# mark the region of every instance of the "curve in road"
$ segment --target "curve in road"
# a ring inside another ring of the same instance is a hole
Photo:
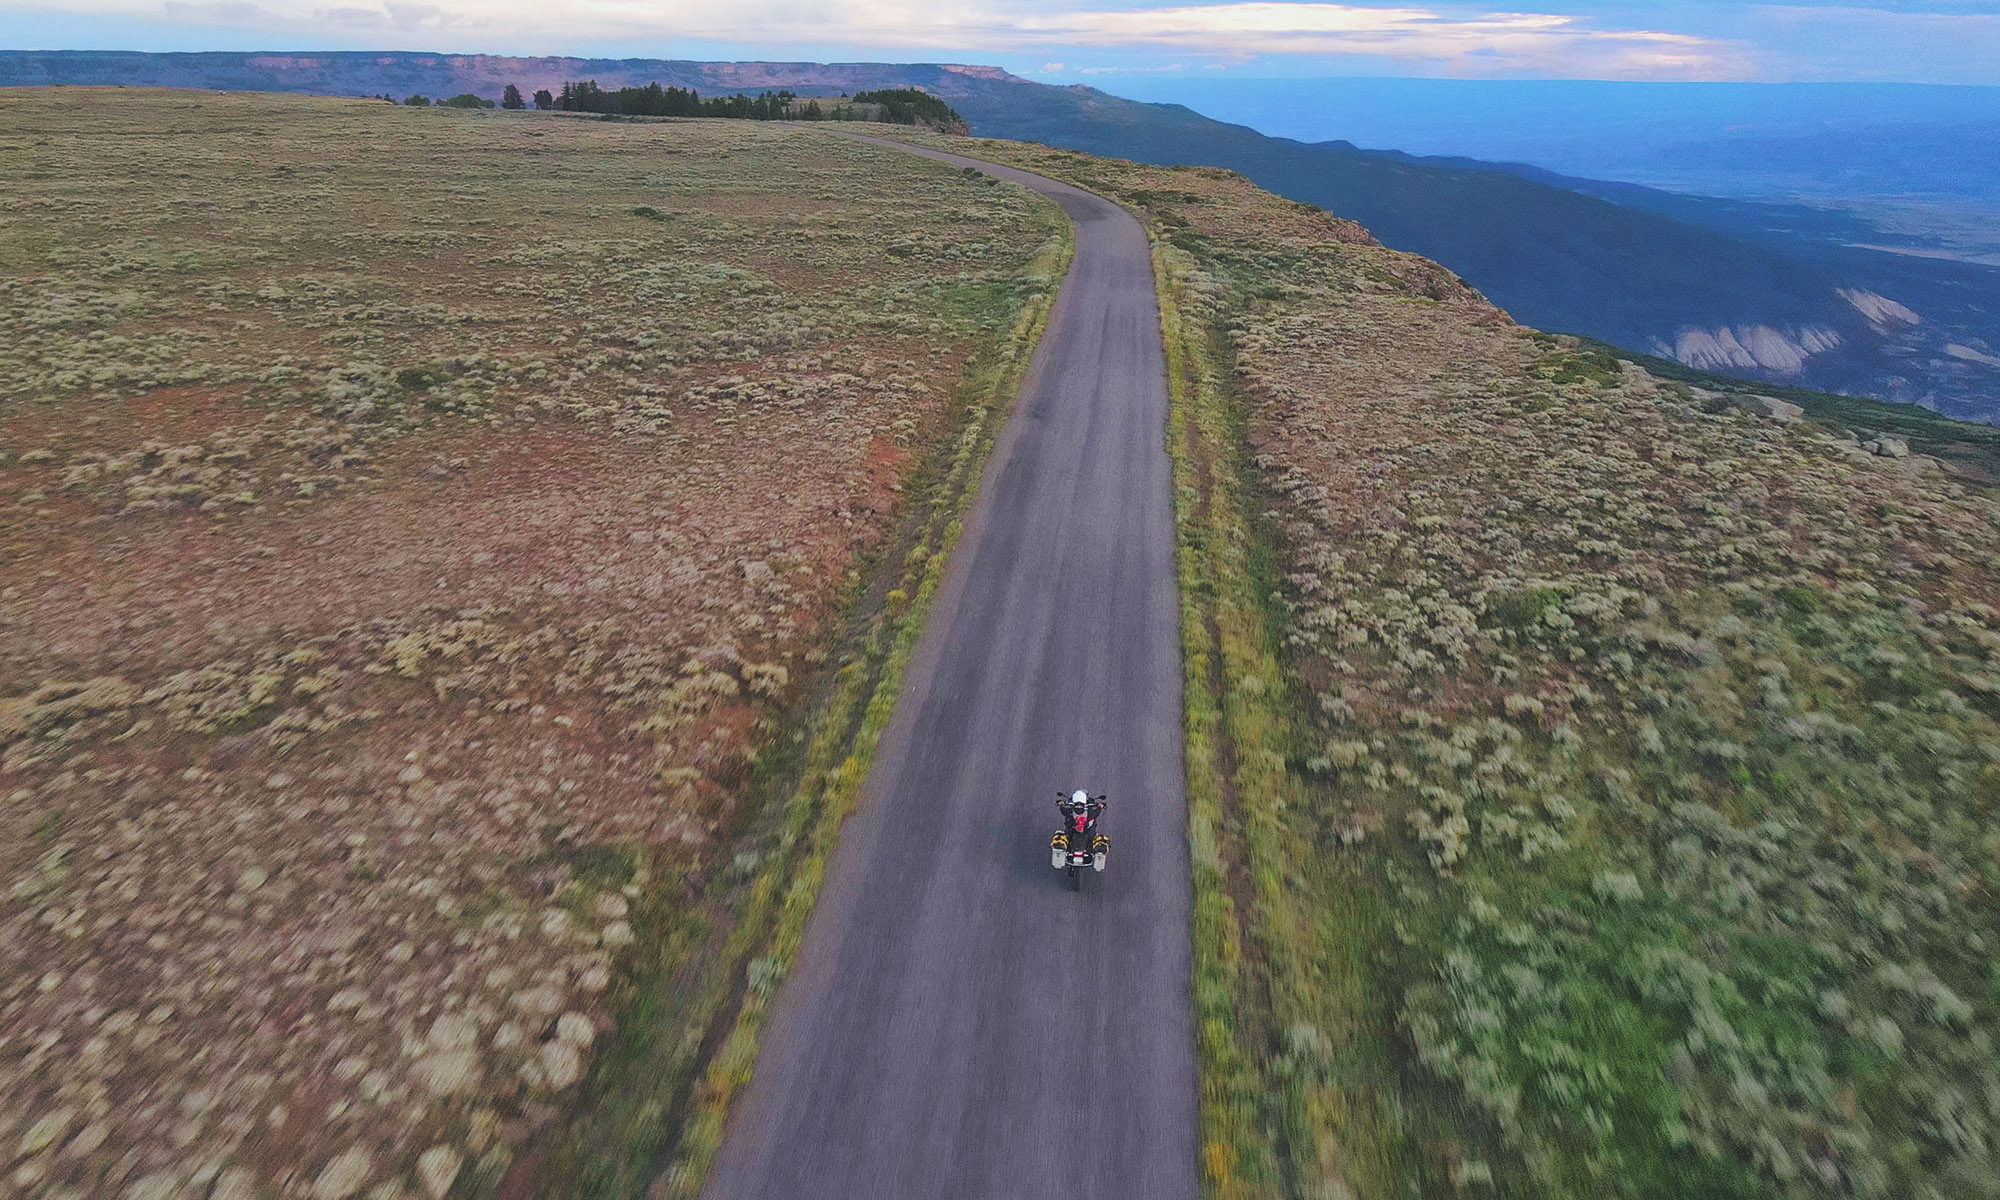
[[[1108,200],[1055,181],[959,156],[913,151],[1030,187],[1061,205],[1076,227],[1076,252],[1012,416],[1001,435],[858,810],[848,823],[799,955],[766,1028],[756,1075],[736,1104],[704,1194],[717,1200],[1009,1198],[1046,1195],[1173,1200],[1196,1195],[1196,1094],[1190,976],[1190,881],[1182,765],[1180,665],[1163,357],[1148,242],[1137,221]],[[1079,787],[1109,793],[1110,868],[1074,894],[1047,861],[1055,793]]]

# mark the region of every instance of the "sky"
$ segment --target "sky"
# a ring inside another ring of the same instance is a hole
[[[405,49],[464,53],[834,61],[943,61],[989,63],[1039,81],[1090,83],[1112,90],[1118,76],[1261,77],[1370,76],[1788,81],[1880,81],[2000,84],[2000,0],[1790,0],[1780,3],[1499,0],[1497,7],[1405,0],[1399,3],[1238,0],[760,0],[742,4],[703,0],[0,0],[0,49],[244,50]]]

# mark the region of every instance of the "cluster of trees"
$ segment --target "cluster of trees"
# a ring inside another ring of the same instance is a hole
[[[495,109],[495,103],[471,93],[464,93],[445,99],[434,100],[419,93],[408,96],[399,102],[392,97],[386,94],[379,97],[392,103],[399,103],[405,106],[432,106],[467,109]],[[521,107],[517,104],[508,107]]]
[[[694,90],[663,86],[658,83],[607,90],[591,80],[565,83],[554,104],[556,111],[627,115],[697,117],[730,117],[769,120],[789,105],[793,97],[790,92],[764,93],[754,99],[746,96],[717,97],[705,100]]]
[[[608,90],[592,80],[566,83],[553,102],[554,110],[622,115],[708,117],[760,120],[839,120],[921,124],[961,130],[966,126],[960,116],[940,99],[914,88],[863,91],[823,103],[818,98],[801,98],[789,90],[767,91],[753,97],[741,94],[703,98],[696,90],[653,84]],[[543,108],[539,92],[536,105]]]
[[[965,129],[965,123],[960,115],[940,98],[916,88],[896,88],[856,92],[853,102],[880,106],[881,114],[879,120],[889,123],[912,125],[922,124],[948,129]]]
[[[801,99],[789,90],[767,91],[754,97],[740,94],[703,98],[696,90],[653,84],[607,90],[592,81],[565,82],[559,95],[542,88],[533,93],[532,104],[537,110],[642,116],[712,117],[757,120],[826,120],[871,121],[965,131],[965,121],[944,100],[912,87],[857,92],[823,104],[816,98]],[[399,102],[405,105],[492,109],[496,103],[467,92],[441,101],[414,94]],[[529,103],[515,84],[506,84],[499,107],[508,110],[524,110]],[[379,98],[398,103],[386,93]]]

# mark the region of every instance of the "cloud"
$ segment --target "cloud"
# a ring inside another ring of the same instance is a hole
[[[1662,30],[1605,29],[1575,15],[1555,13],[1456,13],[1425,7],[1259,0],[1146,8],[1065,8],[1017,4],[1010,9],[987,6],[916,5],[907,0],[840,0],[812,4],[803,1],[741,10],[710,9],[678,30],[683,35],[754,42],[779,30],[799,40],[980,52],[1030,52],[1061,46],[1095,51],[1149,50],[1240,60],[1262,55],[1348,55],[1493,69],[1546,69],[1581,60],[1599,68],[1643,73],[1713,70],[1733,53],[1726,44],[1702,36]]]
[[[370,29],[387,27],[387,14],[378,10],[350,7],[335,8],[315,10],[313,20],[317,23],[355,29]]]
[[[1737,18],[1741,37],[1763,48],[1766,75],[1790,79],[1857,80],[1871,79],[1989,84],[2000,78],[2000,16],[1984,3],[1947,3],[1931,11],[1842,4],[1774,4],[1745,6]]]
[[[1536,69],[1583,56],[1649,70],[1665,67],[1698,68],[1719,60],[1723,46],[1696,35],[1651,30],[1625,31],[1596,28],[1574,16],[1543,13],[1505,13],[1458,17],[1422,8],[1378,8],[1329,3],[1245,2],[1184,6],[1144,10],[1085,10],[1024,19],[1015,26],[1014,35],[1094,48],[1150,47],[1241,58],[1259,55],[1358,55],[1438,63],[1481,61],[1490,66]]]
[[[443,27],[457,23],[457,19],[440,6],[429,4],[413,4],[397,3],[393,1],[385,4],[389,18],[396,28],[406,30]]]
[[[233,24],[252,23],[267,19],[272,15],[255,4],[224,0],[212,3],[185,3],[178,0],[167,0],[164,7],[167,16],[172,20],[214,24]]]
[[[1182,61],[1191,73],[1255,64],[1259,73],[1781,80],[1835,79],[1981,83],[2000,81],[2000,0],[1510,0],[1530,11],[1479,8],[1480,0],[786,0],[727,6],[708,0],[394,0],[204,0],[0,0],[0,24],[44,45],[192,47],[288,43],[298,49],[378,46],[386,41],[442,45],[465,52],[731,58],[942,60],[1001,64],[1032,75],[1078,77],[1083,70]]]
[[[1143,64],[1149,56],[1198,66],[1268,57],[1359,57],[1424,73],[1584,73],[1606,76],[1714,75],[1741,58],[1727,40],[1653,28],[1620,28],[1572,13],[1490,12],[1400,1],[1383,4],[1261,0],[1113,7],[1134,0],[767,0],[750,6],[686,0],[389,0],[378,10],[366,0],[353,7],[316,8],[311,0],[262,0],[263,8],[242,15],[240,24],[309,36],[320,29],[487,30],[513,47],[533,46],[543,53],[588,45],[679,42],[754,48],[812,47],[817,54],[851,46],[874,56],[1042,56],[1070,49],[1041,73]],[[55,0],[70,11],[106,16],[176,16],[217,20],[232,1],[161,0]],[[0,0],[2,10],[38,0]]]
[[[1152,74],[1157,73],[1178,73],[1186,70],[1186,64],[1176,63],[1118,66],[1099,66],[1079,68],[1079,73],[1089,75]]]

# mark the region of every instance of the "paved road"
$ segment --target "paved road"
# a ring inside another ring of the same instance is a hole
[[[850,820],[800,954],[767,1027],[756,1077],[736,1106],[705,1194],[715,1200],[971,1200],[1052,1196],[1178,1200],[1196,1195],[1196,1094],[1190,988],[1190,878],[1181,756],[1180,675],[1163,360],[1147,243],[1139,224],[1106,199],[1021,171],[930,153],[1030,187],[1059,203],[1076,225],[1076,254],[1013,417],[998,441],[974,513],[916,655],[860,809]],[[1074,894],[1047,862],[1055,793],[1082,786],[1110,794],[1111,867]],[[924,852],[913,855],[909,829],[924,830]]]

